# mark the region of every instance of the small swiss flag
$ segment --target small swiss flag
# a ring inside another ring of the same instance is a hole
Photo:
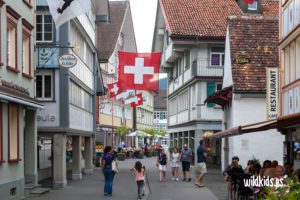
[[[134,100],[131,104],[131,107],[136,107],[142,105],[143,105],[143,97],[141,92],[140,94],[137,94],[134,98],[133,96]]]
[[[246,3],[249,4],[253,4],[256,0],[242,0]]]
[[[113,98],[122,92],[120,85],[119,86],[118,82],[110,84],[107,85],[108,87],[109,94],[110,98]]]
[[[119,72],[118,81],[121,86],[122,84],[122,89],[133,90],[138,90],[159,91],[159,71],[161,59],[161,53],[139,53],[123,52],[119,52]]]

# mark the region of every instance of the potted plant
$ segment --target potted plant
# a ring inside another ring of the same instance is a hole
[[[120,161],[124,161],[126,157],[126,154],[121,152],[117,153],[117,159]]]
[[[137,155],[138,160],[139,159],[143,159],[144,157],[144,153],[140,151]]]
[[[146,157],[152,157],[153,153],[153,150],[151,149],[145,152],[146,153]]]

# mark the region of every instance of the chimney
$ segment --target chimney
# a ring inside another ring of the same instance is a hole
[[[242,0],[237,0],[237,3],[242,10],[245,14],[251,14],[258,15],[262,14],[262,0],[257,0],[253,2],[255,3],[251,4],[248,4]]]

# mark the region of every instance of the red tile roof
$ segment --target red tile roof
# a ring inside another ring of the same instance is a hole
[[[160,5],[161,5],[167,27],[171,37],[182,37],[193,38],[197,37],[210,38],[224,38],[226,31],[227,15],[233,15],[242,14],[242,11],[236,2],[236,0],[160,0]]]
[[[115,50],[116,46],[122,26],[125,16],[126,12],[129,7],[129,3],[124,1],[111,1],[113,2],[109,2],[110,16],[110,23],[105,24],[105,23],[98,24],[97,27],[97,47],[99,58],[102,60],[108,60],[111,56]]]
[[[278,0],[263,0],[262,2],[263,12],[262,14],[264,15],[271,16],[278,16],[279,14],[279,4]]]
[[[233,86],[234,92],[247,92],[264,93],[266,90],[266,67],[278,67],[278,48],[279,26],[278,17],[262,16],[230,16],[228,20],[230,44],[232,64],[232,68]],[[238,65],[233,62],[236,56],[245,54],[250,60],[249,64]]]

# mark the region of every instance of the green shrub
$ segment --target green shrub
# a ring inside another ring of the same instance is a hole
[[[125,157],[127,155],[125,153],[121,152],[116,154],[118,155],[116,156],[121,157]]]

